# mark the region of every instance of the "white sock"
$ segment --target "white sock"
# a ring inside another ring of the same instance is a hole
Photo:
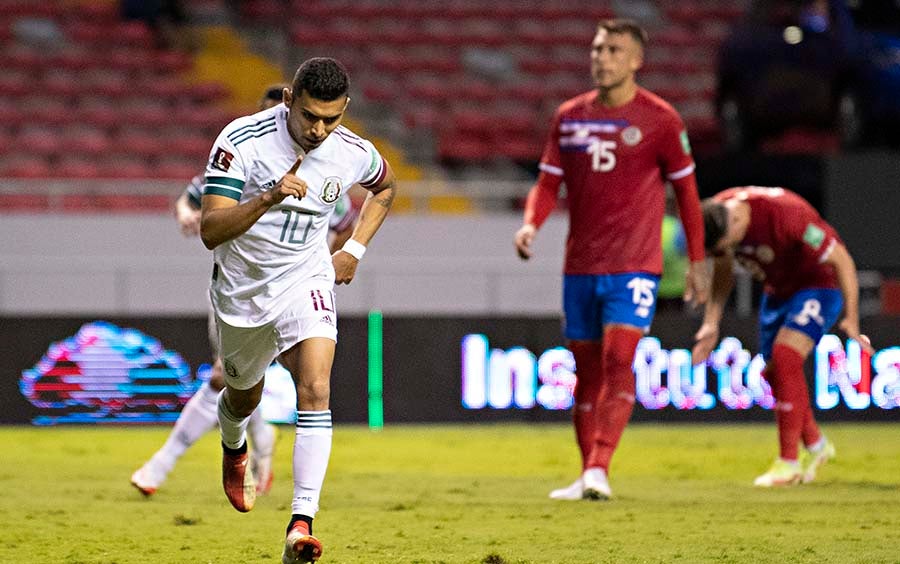
[[[808,451],[812,453],[816,453],[820,451],[825,447],[826,443],[826,439],[824,434],[820,435],[820,439],[813,444],[806,447]]]
[[[262,415],[262,410],[258,407],[250,416],[248,423],[247,430],[251,443],[250,446],[255,457],[267,457],[272,455],[275,443],[276,435],[272,426],[266,421]]]
[[[330,455],[332,440],[332,419],[330,410],[322,411],[298,411],[295,442],[293,453],[293,469],[294,495],[292,503],[292,513],[314,517],[316,513]]]
[[[170,472],[179,458],[196,442],[205,434],[215,428],[217,424],[217,398],[218,392],[212,389],[208,383],[204,383],[185,405],[163,447],[153,455],[150,461],[151,472],[161,480]]]
[[[218,418],[222,440],[223,444],[229,448],[234,449],[240,448],[245,442],[246,429],[249,422],[249,417],[241,418],[230,412],[224,400],[225,389],[218,395]]]

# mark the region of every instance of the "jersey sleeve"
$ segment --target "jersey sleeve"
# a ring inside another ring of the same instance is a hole
[[[244,158],[234,140],[239,139],[244,128],[233,123],[220,133],[212,148],[205,173],[204,195],[213,195],[224,196],[239,201],[247,178],[247,167]]]
[[[695,167],[688,136],[687,131],[681,118],[673,109],[668,117],[660,142],[659,157],[661,169],[668,180],[672,181],[681,179],[693,173]]]
[[[560,128],[561,114],[558,110],[552,119],[550,129],[543,151],[539,164],[539,170],[545,173],[561,178],[564,174],[560,150]]]
[[[201,198],[203,193],[204,183],[204,174],[199,174],[201,175],[194,176],[184,190],[184,194],[190,206],[195,209],[200,209],[201,205]]]
[[[835,230],[814,211],[797,207],[797,208],[784,210],[782,221],[787,224],[787,235],[796,242],[803,256],[818,263],[824,263],[829,257],[834,248],[840,241]]]
[[[358,181],[360,185],[367,189],[373,188],[379,185],[384,179],[387,173],[387,163],[372,143],[367,140],[363,140],[363,145],[366,150],[365,160],[361,159],[361,165],[358,176]]]

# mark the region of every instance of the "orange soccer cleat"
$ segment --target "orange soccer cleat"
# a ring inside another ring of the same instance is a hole
[[[309,533],[309,527],[307,523],[303,521],[296,521],[288,532],[286,537],[282,560],[282,564],[294,564],[315,562],[320,558],[323,552],[322,543],[315,537]]]

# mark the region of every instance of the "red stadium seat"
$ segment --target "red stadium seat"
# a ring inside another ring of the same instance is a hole
[[[15,143],[18,150],[24,152],[33,154],[37,156],[50,156],[58,154],[64,151],[65,147],[55,131],[48,129],[30,128],[18,136]]]
[[[188,182],[195,176],[203,171],[203,161],[199,161],[192,159],[173,159],[162,159],[155,169],[156,176],[160,178],[176,179]]]
[[[64,158],[53,168],[53,175],[62,178],[70,178],[74,179],[87,178],[96,178],[100,176],[101,168],[95,161],[82,158],[72,157]]]
[[[40,213],[49,210],[49,197],[44,194],[12,193],[0,193],[0,212],[13,213],[31,212]],[[6,175],[9,174],[2,163],[0,163],[0,174]]]
[[[8,158],[3,166],[4,174],[10,177],[17,178],[46,178],[51,176],[52,168],[49,161],[36,155],[30,155],[26,156],[15,156]]]

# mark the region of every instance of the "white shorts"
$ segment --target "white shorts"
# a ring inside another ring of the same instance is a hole
[[[275,319],[271,322],[259,327],[236,327],[229,325],[216,315],[218,334],[224,368],[224,377],[229,386],[242,390],[251,388],[262,380],[270,364],[282,353],[306,339],[320,337],[337,341],[337,317],[333,290],[317,282],[297,289],[301,298],[297,300]]]
[[[212,305],[211,301],[207,299],[208,310],[207,323],[208,335],[212,356],[215,361],[219,356],[219,342],[216,317]]]

